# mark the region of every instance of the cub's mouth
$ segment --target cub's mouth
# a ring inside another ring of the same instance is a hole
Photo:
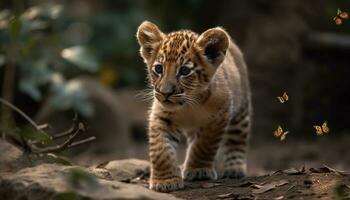
[[[167,98],[162,95],[158,94],[158,95],[156,94],[155,96],[158,101],[164,106],[167,107],[171,107],[182,106],[184,103],[184,101],[178,98],[174,97],[167,97]]]

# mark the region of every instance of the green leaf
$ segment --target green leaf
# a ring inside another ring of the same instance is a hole
[[[0,13],[0,30],[6,30],[8,26],[9,22],[9,19],[11,14],[9,10],[1,10]]]
[[[67,48],[62,50],[61,54],[62,58],[63,58],[69,62],[79,67],[83,70],[86,70],[90,72],[96,72],[98,69],[98,64],[96,56],[89,50],[85,47],[81,46],[72,46],[74,47]]]
[[[97,177],[93,174],[91,174],[78,168],[72,168],[74,169],[70,169],[66,180],[69,185],[74,188],[82,188],[87,187],[93,189],[91,188],[95,188],[98,186],[98,182]]]
[[[54,163],[65,165],[71,166],[72,164],[68,159],[61,156],[56,155],[52,153],[48,153],[47,155],[46,153],[46,159],[49,161],[47,162]]]
[[[54,81],[51,89],[53,96],[50,100],[50,102],[54,107],[62,110],[70,108],[74,108],[75,109],[81,114],[84,116],[88,117],[93,115],[93,107],[89,100],[87,95],[84,92],[80,81],[74,80],[67,82],[68,83],[61,81]],[[53,79],[58,79],[59,78],[55,78]]]
[[[6,60],[6,59],[5,55],[1,54],[0,55],[0,67],[1,67],[5,64]]]
[[[58,194],[54,196],[54,200],[80,200],[82,199],[77,193],[72,191],[70,191],[66,192],[58,193]]]
[[[29,95],[32,98],[37,101],[39,101],[41,98],[42,97],[39,89],[35,82],[34,82],[30,79],[26,78],[28,79],[21,79],[19,85],[20,90],[25,93]]]
[[[36,130],[35,130],[32,128],[24,128],[23,130],[19,131],[19,134],[23,137],[27,139],[38,141],[38,142],[49,143],[52,141],[52,138],[46,133],[42,131]]]
[[[18,37],[21,30],[22,24],[22,22],[20,18],[19,17],[15,17],[11,19],[9,29],[10,34],[13,39],[14,39]]]

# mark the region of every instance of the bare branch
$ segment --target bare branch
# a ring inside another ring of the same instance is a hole
[[[80,145],[94,141],[96,138],[95,136],[91,136],[91,137],[81,140],[74,142],[71,144],[66,147],[69,148],[70,148]]]
[[[37,145],[41,142],[35,140],[33,141],[26,139],[20,134],[19,139],[15,137],[11,137],[7,138],[8,141],[16,145],[21,147],[24,152],[39,154],[46,153],[51,153],[61,151],[67,149],[90,142],[97,138],[93,136],[85,139],[74,141],[80,134],[86,132],[86,128],[82,122],[78,122],[78,116],[76,112],[75,114],[72,126],[66,131],[57,134],[51,137],[54,141],[55,139],[62,138],[68,136],[68,138],[62,144],[42,147]],[[46,134],[42,129],[48,128],[49,126],[48,124],[38,125],[27,115],[21,110],[9,102],[1,98],[0,97],[0,102],[9,107],[17,112],[27,120],[31,125],[35,127],[35,129]]]
[[[28,122],[38,130],[41,131],[41,130],[37,124],[27,115],[21,110],[17,107],[9,102],[2,98],[0,98],[0,102],[14,110],[27,120]]]
[[[85,131],[85,129],[83,123],[79,123],[78,125],[78,129],[75,130],[74,133],[70,133],[70,135],[68,139],[63,143],[59,145],[44,147],[38,147],[34,144],[33,143],[29,143],[29,147],[30,147],[33,153],[38,153],[36,154],[45,153],[50,153],[60,151],[67,149],[71,144],[71,148],[74,140],[79,134]],[[79,145],[80,144],[86,143],[85,141],[83,142],[80,141]],[[89,137],[88,139],[90,139]],[[77,146],[76,144],[75,146]]]
[[[39,130],[40,128],[41,130],[50,128],[49,124],[48,123],[44,123],[46,124],[38,125]]]

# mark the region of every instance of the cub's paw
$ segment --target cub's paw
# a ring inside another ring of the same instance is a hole
[[[217,175],[216,171],[212,168],[186,168],[182,171],[182,175],[184,179],[184,180],[188,181],[199,180],[215,180],[217,179]]]
[[[234,166],[226,167],[226,170],[225,168],[224,172],[221,178],[225,178],[238,179],[245,177],[246,173],[246,166],[244,165],[232,165]]]
[[[154,179],[156,178],[150,179],[150,183],[149,188],[155,191],[160,192],[169,192],[178,190],[184,188],[184,183],[181,177],[172,177],[174,178],[162,179]]]

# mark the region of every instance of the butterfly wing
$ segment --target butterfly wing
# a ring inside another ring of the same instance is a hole
[[[348,19],[348,17],[349,17],[347,12],[341,12],[341,14],[340,12],[338,16],[343,19]]]
[[[285,131],[287,132],[284,132],[280,138],[280,142],[281,141],[285,140],[286,137],[289,132],[290,131]]]
[[[325,121],[322,125],[322,129],[324,133],[329,133],[330,130],[327,124],[327,121]]]
[[[289,100],[289,97],[285,91],[282,96],[283,96],[284,100],[287,101]]]
[[[343,12],[338,8],[337,11],[337,15],[338,15]]]
[[[281,102],[279,103],[284,103],[285,101],[283,97],[278,96],[277,99]]]
[[[334,19],[336,25],[341,25],[342,23],[342,22],[341,18],[337,17]]]
[[[322,135],[323,134],[322,127],[320,126],[315,125],[314,127],[316,131],[317,136],[318,135]]]
[[[276,137],[280,137],[282,135],[283,131],[283,130],[281,126],[277,126],[279,127],[274,131],[274,136]]]

